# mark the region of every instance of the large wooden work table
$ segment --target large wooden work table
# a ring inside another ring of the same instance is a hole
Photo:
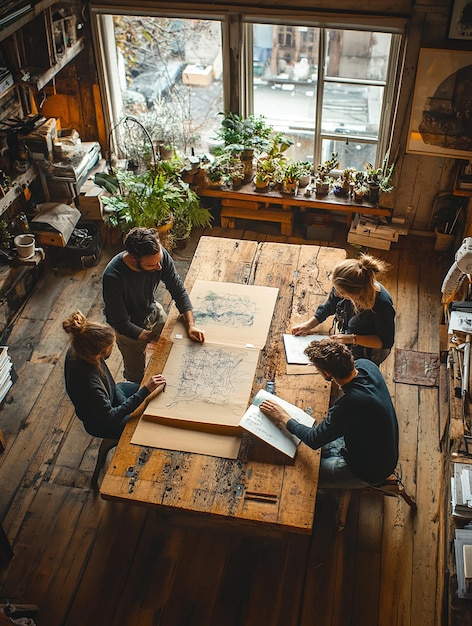
[[[134,414],[126,427],[100,487],[103,498],[163,507],[173,510],[195,512],[216,519],[228,519],[242,523],[266,525],[285,530],[309,533],[313,525],[320,453],[300,444],[294,460],[289,460],[263,442],[243,432],[238,458],[234,460],[199,454],[134,445],[130,442],[140,416]],[[282,338],[292,325],[309,317],[319,303],[325,300],[330,288],[330,276],[333,266],[345,257],[345,251],[326,247],[257,242],[202,236],[185,282],[189,292],[197,279],[277,287],[279,291],[266,345],[261,352],[253,384],[252,395],[265,386],[267,380],[275,380],[276,394],[310,412],[316,418],[323,418],[329,406],[330,386],[317,374],[288,374]],[[170,351],[172,330],[179,315],[173,304],[167,322],[149,364],[147,374],[161,372]]]

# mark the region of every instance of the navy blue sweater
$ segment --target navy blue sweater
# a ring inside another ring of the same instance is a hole
[[[345,443],[344,457],[351,470],[360,478],[372,484],[380,483],[392,473],[398,463],[398,422],[388,389],[377,365],[366,359],[359,359],[354,362],[358,373],[353,380],[343,387],[343,393],[329,410],[326,418],[312,427],[307,427],[292,419],[287,424],[287,429],[314,450],[340,437],[344,437]]]

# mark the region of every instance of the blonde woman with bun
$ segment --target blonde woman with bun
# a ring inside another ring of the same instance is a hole
[[[390,352],[394,342],[395,332],[395,311],[391,296],[382,284],[377,280],[378,276],[386,271],[389,266],[383,261],[367,254],[361,254],[358,259],[347,259],[337,264],[333,271],[332,279],[333,287],[327,301],[318,307],[313,316],[308,320],[291,328],[293,335],[311,335],[317,326],[326,320],[329,316],[334,315],[333,326],[335,333],[330,337],[350,346],[354,358],[368,358],[378,365],[386,359]]]
[[[71,337],[71,344],[65,359],[65,384],[67,392],[74,406],[77,415],[90,435],[102,438],[119,438],[130,415],[151,393],[166,382],[162,375],[151,376],[140,389],[139,384],[127,382],[115,383],[105,361],[110,356],[115,343],[115,332],[109,325],[89,320],[78,309],[63,322],[63,328]]]

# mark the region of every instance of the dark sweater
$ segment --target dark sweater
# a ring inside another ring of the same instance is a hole
[[[381,284],[381,289],[377,294],[373,309],[369,310],[363,310],[356,315],[352,302],[334,295],[335,291],[333,287],[326,302],[318,307],[314,315],[320,323],[336,313],[337,308],[343,311],[343,320],[339,325],[339,332],[360,335],[376,335],[382,340],[382,348],[387,349],[393,346],[395,334],[395,312],[390,294]],[[354,356],[362,356],[362,352],[356,355],[355,345],[353,351]]]
[[[118,333],[136,340],[145,327],[145,320],[153,310],[156,289],[162,280],[181,314],[192,309],[189,297],[172,259],[166,250],[162,247],[163,255],[161,264],[163,269],[156,271],[135,271],[128,267],[123,260],[124,252],[118,253],[108,264],[103,274],[103,297],[105,305],[104,312],[106,320]]]
[[[395,412],[387,386],[377,366],[368,359],[359,359],[354,362],[358,372],[354,379],[343,387],[343,393],[329,410],[326,419],[310,428],[305,426],[292,419],[287,424],[287,429],[315,450],[340,437],[344,437],[346,450],[343,456],[351,470],[360,478],[372,484],[380,483],[392,473],[398,463],[398,424]]]
[[[105,362],[101,360],[101,367],[74,357],[70,348],[65,357],[65,383],[67,392],[73,404],[78,418],[82,421],[87,432],[93,436],[108,438],[119,437],[128,417],[144,400],[150,393],[146,387],[140,388],[136,393],[125,400],[118,394],[115,382]]]

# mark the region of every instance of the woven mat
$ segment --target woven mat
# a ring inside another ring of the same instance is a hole
[[[439,372],[440,364],[439,355],[432,353],[421,352],[395,349],[394,382],[426,386],[438,386],[439,382]]]

